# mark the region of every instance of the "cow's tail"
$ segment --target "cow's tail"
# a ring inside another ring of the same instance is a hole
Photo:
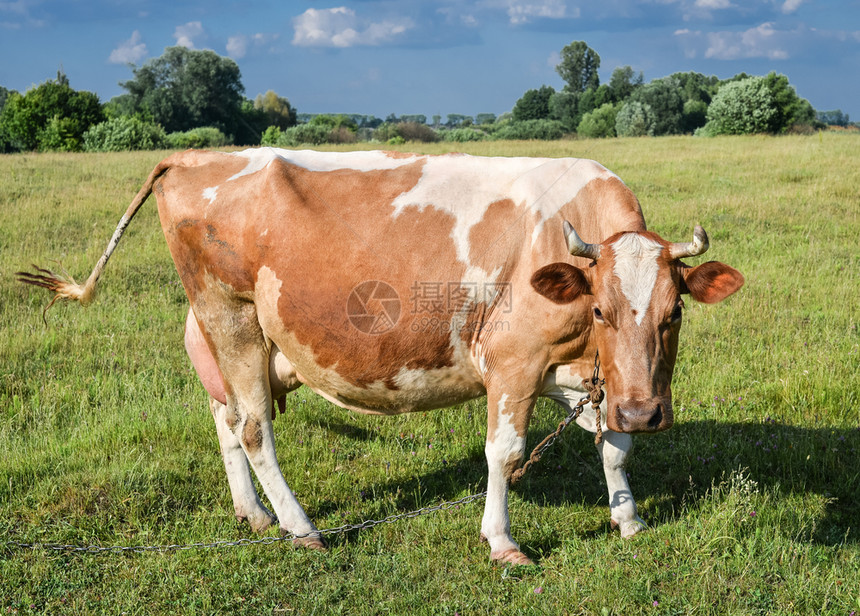
[[[48,311],[57,300],[76,300],[85,306],[94,299],[98,281],[111,255],[115,249],[132,219],[151,193],[155,182],[170,166],[167,161],[163,161],[157,165],[135,197],[120,220],[104,252],[87,280],[83,285],[79,284],[64,270],[65,275],[60,275],[50,270],[33,265],[35,272],[17,272],[16,276],[20,282],[45,288],[55,293],[53,298],[43,311],[43,319]]]

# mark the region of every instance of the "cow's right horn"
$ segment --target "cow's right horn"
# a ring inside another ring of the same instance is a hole
[[[597,260],[600,254],[600,244],[590,244],[583,241],[578,235],[574,228],[569,222],[565,220],[563,226],[564,234],[570,254],[576,256]]]

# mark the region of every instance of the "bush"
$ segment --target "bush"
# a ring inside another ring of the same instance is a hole
[[[563,138],[564,132],[561,122],[554,120],[527,120],[525,121],[515,121],[508,124],[496,132],[493,136],[494,139],[505,140],[551,140]]]
[[[438,134],[429,126],[425,124],[414,122],[401,122],[395,126],[396,133],[406,141],[414,141],[426,143],[432,143],[439,140]],[[462,130],[469,130],[467,129],[459,129]]]
[[[212,127],[201,127],[182,132],[174,132],[167,135],[167,140],[171,148],[180,149],[197,149],[204,148],[219,147],[230,144],[229,140],[218,128]]]
[[[581,136],[589,138],[601,138],[614,137],[616,133],[615,127],[618,110],[616,106],[611,103],[605,103],[595,110],[584,115],[577,128],[577,133]]]
[[[282,137],[282,130],[277,126],[272,125],[267,128],[262,135],[260,145],[264,146],[277,147],[280,145],[280,141]]]
[[[168,144],[166,134],[160,125],[147,122],[132,116],[120,116],[93,126],[83,136],[84,151],[95,152],[105,152],[164,149]]]
[[[738,81],[723,84],[709,106],[707,113],[708,123],[695,134],[709,136],[724,134],[748,134],[774,132],[774,120],[778,114],[776,102],[768,85],[763,77],[752,77]]]
[[[301,124],[289,128],[283,131],[276,145],[283,147],[295,147],[301,145],[320,145],[328,142],[331,133],[331,129],[323,125]]]
[[[616,132],[619,137],[629,137],[654,136],[655,119],[653,111],[650,105],[636,101],[631,101],[624,104],[616,116]]]
[[[457,128],[455,129],[439,131],[439,138],[443,141],[460,143],[482,141],[489,139],[489,135],[484,131],[471,128]]]

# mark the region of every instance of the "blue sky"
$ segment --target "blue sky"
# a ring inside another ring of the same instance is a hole
[[[559,51],[573,40],[584,40],[601,55],[601,81],[607,81],[615,67],[630,65],[648,81],[679,71],[694,71],[725,78],[742,71],[762,75],[773,70],[787,75],[799,94],[820,110],[840,109],[860,121],[860,2],[856,0],[429,0],[342,0],[237,2],[233,0],[0,0],[0,86],[21,91],[54,77],[60,67],[69,77],[72,87],[96,92],[104,102],[124,91],[118,84],[132,76],[128,63],[141,64],[162,54],[166,47],[179,44],[232,57],[239,64],[248,98],[270,89],[288,98],[301,113],[349,112],[385,116],[391,113],[436,115],[508,112],[525,90],[547,84],[559,89],[564,85],[554,70]]]

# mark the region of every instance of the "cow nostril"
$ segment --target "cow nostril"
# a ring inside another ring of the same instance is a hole
[[[663,418],[662,406],[658,404],[657,409],[648,421],[647,423],[648,427],[654,430],[658,429],[662,422]]]

